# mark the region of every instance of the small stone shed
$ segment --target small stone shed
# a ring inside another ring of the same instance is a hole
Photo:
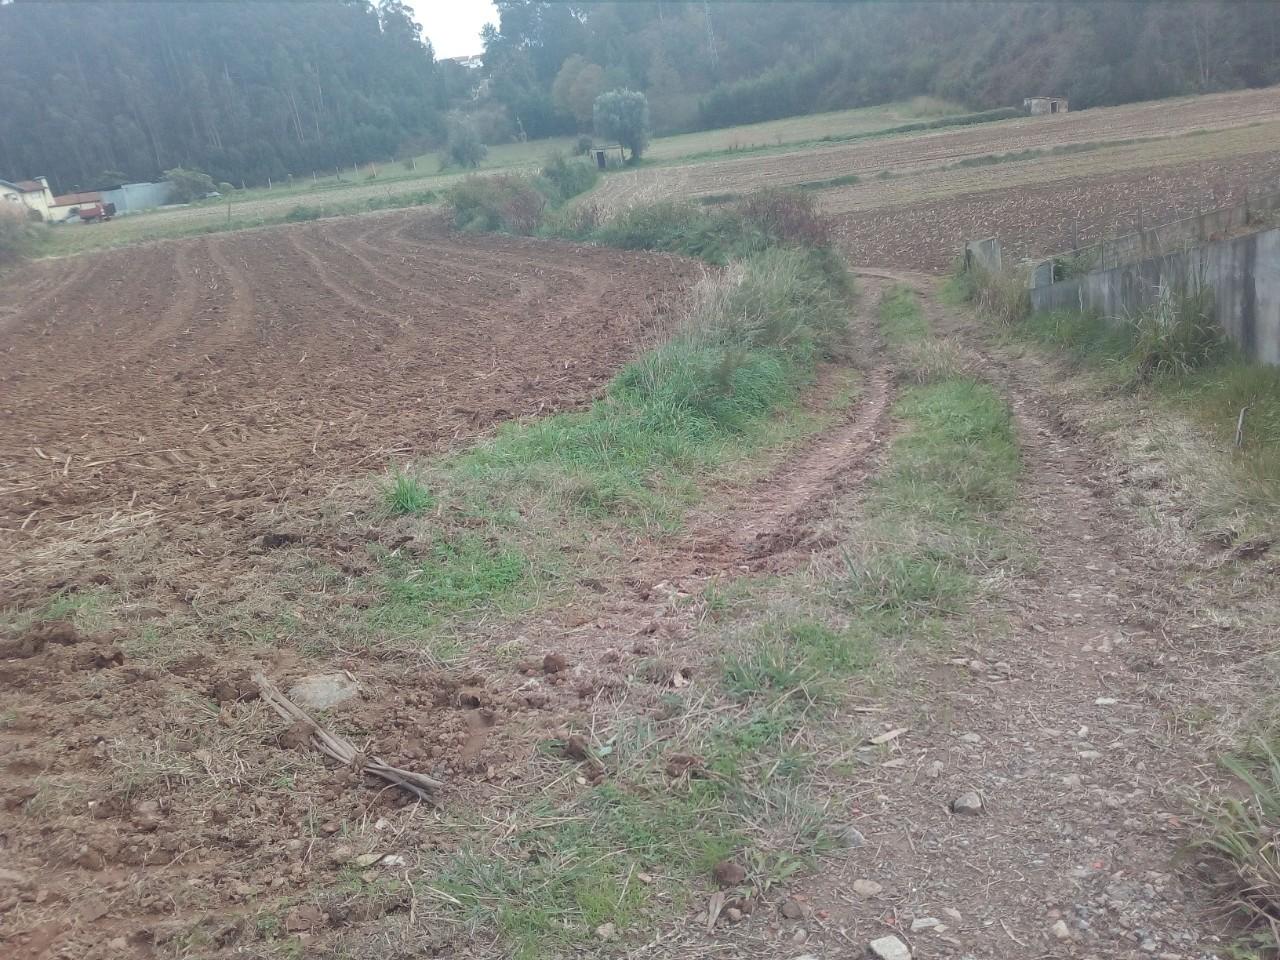
[[[1034,115],[1064,113],[1068,112],[1068,99],[1060,97],[1049,97],[1041,96],[1025,98],[1023,102],[1024,112]]]

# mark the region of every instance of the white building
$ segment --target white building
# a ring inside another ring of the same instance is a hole
[[[43,220],[49,220],[54,199],[46,177],[39,177],[33,180],[14,182],[0,180],[0,203],[22,204],[27,210],[35,210]]]

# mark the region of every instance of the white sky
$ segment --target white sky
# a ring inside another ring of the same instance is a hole
[[[422,25],[424,35],[431,40],[436,57],[440,59],[482,53],[484,47],[479,33],[487,21],[497,24],[499,17],[490,0],[404,0],[415,12],[417,21]]]

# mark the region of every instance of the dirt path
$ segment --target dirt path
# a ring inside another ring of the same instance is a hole
[[[1201,957],[1219,949],[1201,892],[1174,875],[1173,861],[1184,838],[1185,790],[1197,782],[1196,766],[1207,762],[1177,723],[1194,673],[1190,649],[1210,638],[1193,600],[1179,592],[1180,572],[1168,558],[1136,549],[1144,540],[1139,519],[1120,502],[1089,442],[1063,427],[1026,370],[994,353],[979,353],[977,372],[1010,397],[1024,459],[1024,482],[1016,514],[1039,561],[1037,574],[1002,584],[1000,601],[980,615],[978,633],[930,667],[915,666],[900,692],[883,704],[885,723],[911,728],[894,742],[893,756],[870,759],[859,809],[850,811],[869,842],[844,863],[813,879],[805,894],[827,917],[817,935],[832,948],[897,932],[918,957]],[[917,289],[937,333],[981,342],[971,322],[936,301],[928,278],[899,276]],[[970,790],[984,801],[980,816],[956,816],[949,805]],[[856,880],[872,880],[884,889],[869,897],[854,890]]]

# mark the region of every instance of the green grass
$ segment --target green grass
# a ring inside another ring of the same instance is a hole
[[[738,699],[767,698],[775,701],[790,700],[800,708],[839,701],[849,678],[866,671],[875,661],[875,639],[861,622],[839,629],[821,621],[802,617],[773,619],[760,626],[748,640],[727,654],[722,665],[724,683],[730,694]]]
[[[420,478],[414,475],[396,471],[383,487],[383,499],[388,512],[394,515],[418,515],[426,512],[435,505],[435,500],[430,491]]]
[[[408,563],[398,554],[388,557],[387,604],[374,615],[382,623],[431,625],[446,617],[508,606],[541,591],[560,589],[555,558],[581,553],[583,543],[675,531],[708,473],[782,439],[779,423],[800,424],[795,400],[813,379],[818,361],[841,341],[852,294],[851,281],[833,254],[796,246],[774,245],[701,284],[687,318],[670,339],[626,366],[611,382],[604,397],[584,411],[503,425],[492,438],[469,450],[422,467],[412,478],[401,475],[383,489],[384,503],[394,512],[417,515],[434,508],[428,523],[432,555],[426,563]]]
[[[921,310],[917,299],[911,289],[903,286],[896,286],[887,293],[879,305],[879,322],[881,331],[888,345],[901,347],[908,343],[922,340],[929,335],[929,328]]]
[[[1011,545],[999,529],[998,518],[1014,502],[1021,465],[1011,410],[1005,400],[989,385],[943,366],[936,375],[904,390],[893,410],[904,426],[890,446],[887,465],[871,484],[866,510],[868,525],[863,542],[845,550],[845,574],[832,585],[835,598],[860,617],[872,619],[880,636],[909,636],[936,632],[942,622],[961,616],[980,591],[979,573],[1009,560]],[[908,367],[931,354],[936,344],[913,291],[899,286],[882,298],[878,316],[885,340]]]
[[[1169,347],[1144,343],[1138,327],[1079,312],[1047,312],[1033,315],[1015,330],[1018,335],[1065,354],[1073,364],[1097,375],[1112,389],[1141,390],[1154,401],[1167,405],[1200,426],[1218,449],[1228,451],[1231,469],[1243,486],[1240,496],[1260,507],[1280,504],[1280,369],[1251,362],[1220,341],[1202,339],[1196,328]],[[1243,447],[1236,449],[1233,443],[1240,410],[1246,410]]]

